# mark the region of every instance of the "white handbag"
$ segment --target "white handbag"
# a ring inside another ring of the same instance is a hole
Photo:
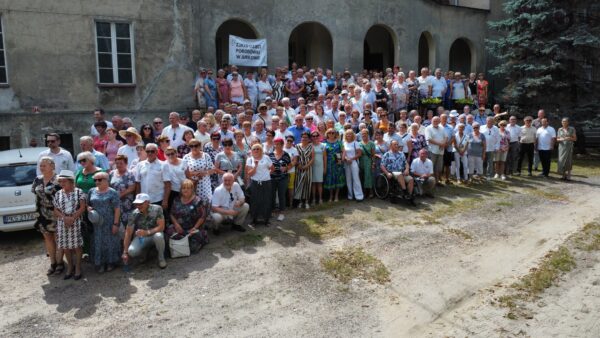
[[[169,247],[172,259],[173,258],[186,257],[190,256],[190,251],[188,235],[187,235],[180,239],[174,239],[177,234],[174,234],[169,241]]]

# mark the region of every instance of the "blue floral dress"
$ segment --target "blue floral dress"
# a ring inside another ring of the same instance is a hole
[[[98,225],[94,225],[93,237],[92,254],[94,264],[98,266],[105,264],[115,264],[119,262],[121,249],[120,236],[112,233],[112,227],[114,223],[114,209],[120,207],[120,202],[119,195],[116,190],[110,188],[105,192],[100,193],[96,187],[89,190],[89,205],[101,215],[102,219],[102,223]]]
[[[198,196],[195,196],[193,200],[186,204],[180,198],[176,198],[173,203],[170,213],[170,215],[176,219],[178,224],[187,232],[201,219],[205,219],[207,214],[207,204],[201,200]],[[192,252],[197,252],[200,248],[208,243],[208,237],[207,232],[203,224],[197,231],[188,237],[190,242],[190,248]],[[172,224],[167,229],[167,233],[169,237],[174,235],[178,232]]]
[[[130,171],[128,171],[124,174],[119,176],[116,170],[111,173],[109,185],[119,193],[119,195],[124,191],[135,185],[135,178],[134,174]],[[127,195],[120,198],[120,223],[124,226],[126,226],[130,215],[134,208],[133,202],[135,198],[135,193],[131,193]]]
[[[336,141],[332,143],[326,140],[323,144],[325,148],[327,159],[327,167],[324,179],[324,189],[336,189],[344,187],[346,184],[344,167],[341,160],[342,150],[342,141]]]

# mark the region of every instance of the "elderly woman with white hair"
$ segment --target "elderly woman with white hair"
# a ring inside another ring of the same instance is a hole
[[[95,187],[95,183],[92,177],[98,172],[105,171],[99,167],[95,166],[95,156],[91,152],[85,151],[77,154],[77,161],[81,168],[75,173],[75,183],[77,187],[81,189],[84,193],[88,193],[91,188]]]
[[[54,208],[53,212],[57,223],[56,229],[57,245],[58,248],[64,250],[67,260],[68,270],[64,277],[65,280],[72,278],[79,280],[82,276],[81,271],[82,247],[84,243],[82,233],[82,227],[83,215],[86,209],[86,194],[80,189],[75,186],[75,176],[72,171],[66,170],[62,170],[58,176],[58,181],[62,188],[56,194],[53,201]],[[75,262],[73,262],[73,256],[75,256]]]
[[[40,170],[42,174],[36,177],[33,182],[31,191],[36,197],[36,209],[38,216],[34,225],[36,229],[42,233],[44,240],[46,251],[50,259],[51,264],[46,275],[59,274],[64,270],[64,265],[62,261],[62,250],[57,250],[56,243],[56,219],[53,212],[54,208],[53,201],[55,195],[61,188],[58,182],[58,178],[55,172],[55,162],[50,156],[42,156],[38,162]]]

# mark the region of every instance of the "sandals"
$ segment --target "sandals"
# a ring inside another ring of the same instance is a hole
[[[58,264],[54,263],[50,265],[50,267],[47,271],[46,275],[50,276],[51,275],[55,273],[57,265]]]

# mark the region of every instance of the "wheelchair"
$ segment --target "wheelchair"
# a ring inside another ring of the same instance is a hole
[[[413,190],[413,195],[409,198],[405,198],[404,193],[398,181],[394,178],[389,179],[384,173],[380,173],[375,179],[374,184],[374,192],[376,196],[380,199],[384,200],[389,198],[393,204],[402,200],[406,201],[411,205],[416,206],[414,199],[417,194],[416,183]]]

